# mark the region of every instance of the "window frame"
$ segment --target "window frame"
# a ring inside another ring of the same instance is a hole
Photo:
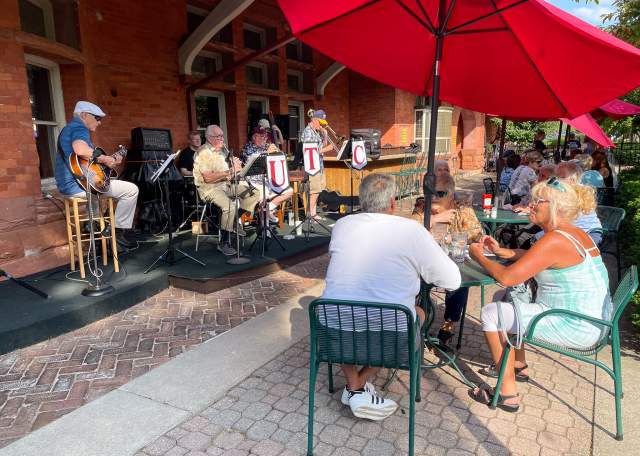
[[[422,147],[424,155],[428,153],[430,118],[430,107],[423,108],[414,108],[414,142],[419,144],[423,141],[424,146]],[[450,155],[451,153],[452,139],[450,130],[446,136],[438,136],[438,132],[436,130],[436,146],[438,140],[447,140],[447,145],[446,152],[435,151],[436,155]],[[445,106],[440,106],[438,109],[438,117],[445,114],[452,116],[453,110],[451,107]],[[419,112],[422,117],[422,131],[419,135],[418,128],[418,124],[415,120]]]
[[[49,0],[23,0],[31,3],[42,10],[43,12],[45,31],[45,38],[54,41],[56,40],[55,35],[55,24],[53,12],[53,6]]]
[[[288,102],[288,107],[291,106],[298,107],[300,113],[298,121],[298,132],[301,133],[304,129],[306,127],[305,118],[305,107],[304,102],[300,101],[290,100]]]
[[[49,81],[53,107],[53,113],[55,121],[44,121],[31,118],[32,126],[39,125],[54,126],[54,140],[56,141],[62,129],[66,124],[66,118],[64,108],[64,98],[62,88],[59,65],[55,62],[36,55],[24,53],[25,63],[25,72],[26,70],[26,65],[32,65],[47,69],[49,72]],[[56,188],[55,176],[48,178],[41,178],[41,187],[43,191],[48,191]]]
[[[210,97],[214,97],[218,98],[219,114],[220,119],[220,123],[219,127],[223,130],[226,140],[228,141],[227,130],[225,97],[224,92],[204,89],[199,89],[194,92],[194,107],[195,105],[195,99],[197,96]],[[197,130],[202,132],[203,138],[206,126],[202,127],[198,126]]]
[[[244,49],[253,49],[247,47],[244,41],[244,31],[247,30],[256,33],[260,36],[260,49],[256,49],[259,50],[266,48],[267,34],[267,30],[262,27],[248,23],[243,23],[243,40],[242,45]]]
[[[296,89],[292,89],[289,87],[288,80],[287,81],[287,90],[292,90],[296,92],[301,93],[304,91],[304,76],[303,72],[298,70],[292,69],[287,69],[287,78],[290,76],[294,76],[297,78],[298,82],[298,88]]]
[[[263,78],[262,84],[257,84],[246,80],[247,84],[248,85],[253,87],[268,88],[269,86],[268,71],[268,67],[266,63],[256,61],[252,61],[245,65],[245,79],[246,77],[246,67],[258,68],[261,70]]]
[[[223,63],[222,54],[215,52],[206,50],[202,50],[197,54],[196,58],[199,57],[212,58],[215,62],[215,68],[214,73],[221,71],[223,67]],[[206,77],[210,75],[201,73],[194,70],[192,62],[191,76],[195,76]]]

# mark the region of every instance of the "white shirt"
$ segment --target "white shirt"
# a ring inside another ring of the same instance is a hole
[[[527,165],[520,165],[513,173],[509,184],[509,188],[512,194],[520,196],[525,196],[529,194],[532,186],[537,180],[537,176],[535,171]]]
[[[415,298],[420,289],[420,277],[429,284],[451,290],[460,287],[461,279],[459,268],[443,251],[424,227],[413,220],[397,216],[379,213],[361,213],[341,218],[333,228],[329,251],[331,257],[326,276],[326,286],[322,298],[399,304],[407,306],[415,317]]]

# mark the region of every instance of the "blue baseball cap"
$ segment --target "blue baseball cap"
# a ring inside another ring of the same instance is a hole
[[[321,110],[315,110],[313,116],[315,118],[317,118],[321,120],[326,120],[326,115],[325,111]]]

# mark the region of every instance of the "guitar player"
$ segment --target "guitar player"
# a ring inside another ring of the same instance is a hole
[[[78,101],[75,106],[73,118],[61,131],[58,142],[60,151],[64,156],[64,163],[60,153],[56,154],[55,169],[55,176],[57,187],[62,194],[69,196],[85,197],[86,193],[79,185],[67,165],[72,152],[81,157],[89,159],[93,156],[95,149],[91,139],[91,134],[101,125],[101,121],[106,115],[101,108],[94,104],[86,101]],[[115,217],[116,239],[119,249],[125,250],[135,246],[135,242],[130,241],[125,234],[131,229],[138,196],[138,188],[134,183],[118,180],[112,180],[108,191],[102,195],[114,198],[117,202]],[[96,158],[97,162],[111,168],[121,163],[121,156],[116,159],[108,155],[101,155]]]

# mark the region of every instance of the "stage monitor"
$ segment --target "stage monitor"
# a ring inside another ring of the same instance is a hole
[[[169,153],[173,152],[171,131],[167,129],[137,127],[131,130],[131,139],[132,149],[139,151],[157,151]]]

